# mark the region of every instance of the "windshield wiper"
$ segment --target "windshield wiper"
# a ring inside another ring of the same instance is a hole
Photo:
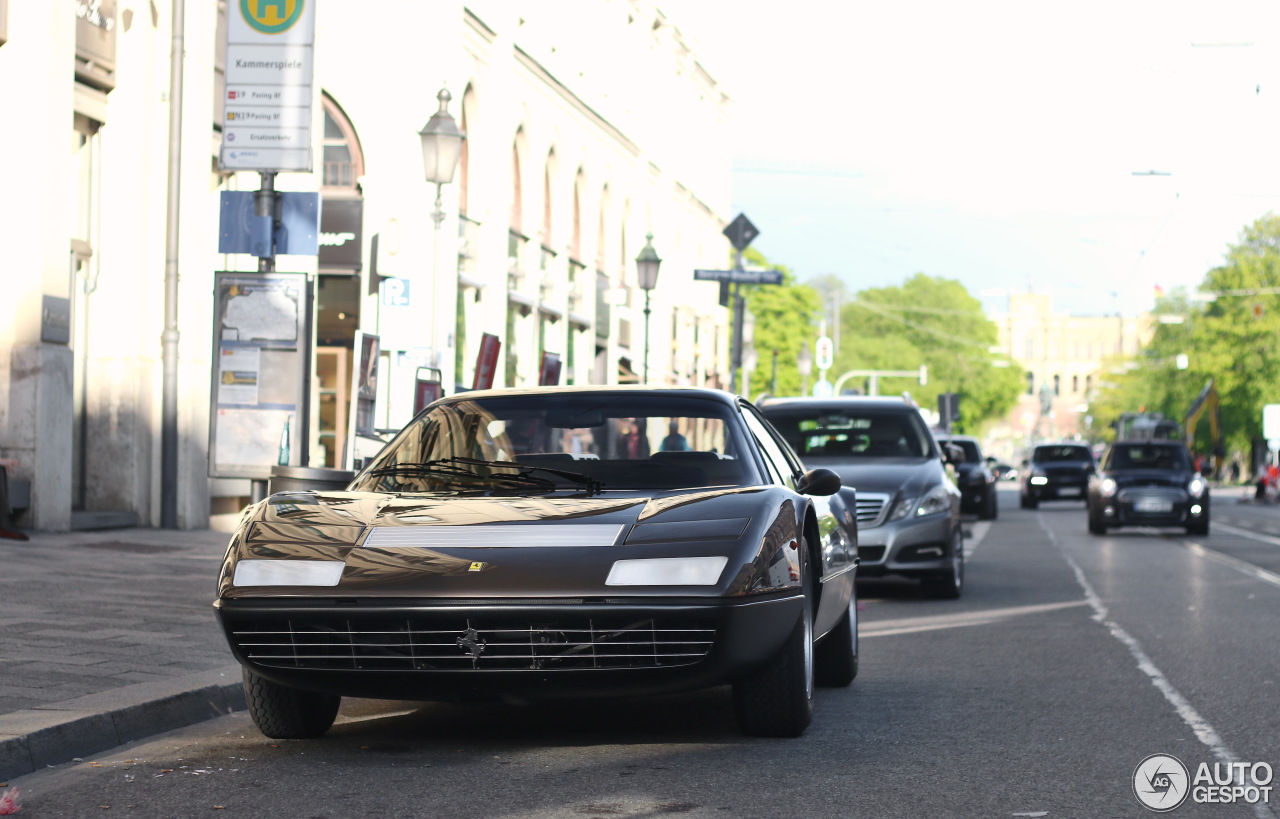
[[[516,477],[538,479],[530,473],[541,472],[561,477],[579,484],[592,494],[598,493],[604,487],[601,482],[582,473],[548,467],[538,466],[511,461],[504,461],[476,459],[459,456],[447,458],[429,463],[454,464],[508,468],[516,470],[516,474],[508,477]]]
[[[476,481],[493,481],[548,489],[555,488],[555,481],[530,474],[534,472],[543,472],[561,477],[579,484],[593,494],[600,492],[601,483],[580,473],[505,461],[492,461],[455,456],[418,463],[401,463],[371,470],[369,476],[394,475],[416,475],[449,478],[459,478]],[[483,466],[514,469],[512,473],[492,473],[485,475],[464,466]]]

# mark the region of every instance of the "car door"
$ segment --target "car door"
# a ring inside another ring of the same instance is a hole
[[[804,496],[812,502],[817,519],[820,536],[823,566],[821,576],[824,582],[834,576],[850,569],[857,565],[856,519],[839,493],[831,496]],[[797,482],[803,473],[803,466],[794,452],[756,408],[743,402],[741,406],[745,424],[757,443],[770,475],[776,476],[781,484],[795,491]]]

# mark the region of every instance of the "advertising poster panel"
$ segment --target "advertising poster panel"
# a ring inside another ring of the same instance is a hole
[[[269,479],[273,465],[299,465],[305,455],[305,388],[309,376],[311,283],[309,274],[216,272],[215,277],[215,320],[213,344],[209,470],[210,477]]]

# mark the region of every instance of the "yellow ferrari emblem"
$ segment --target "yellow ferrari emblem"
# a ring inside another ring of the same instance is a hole
[[[483,562],[472,562],[469,567],[468,571],[475,572],[482,571],[487,564]]]

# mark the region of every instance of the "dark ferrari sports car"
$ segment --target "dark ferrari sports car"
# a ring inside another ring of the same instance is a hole
[[[532,702],[543,698],[616,696],[672,692],[729,684],[740,729],[755,736],[797,736],[811,721],[813,684],[847,686],[857,674],[856,521],[839,494],[839,476],[826,469],[804,470],[793,452],[751,404],[729,393],[703,389],[627,387],[554,387],[466,392],[436,401],[414,418],[342,491],[279,492],[246,509],[223,561],[214,605],[243,674],[251,715],[262,733],[275,738],[318,737],[333,724],[341,696],[420,700]]]

